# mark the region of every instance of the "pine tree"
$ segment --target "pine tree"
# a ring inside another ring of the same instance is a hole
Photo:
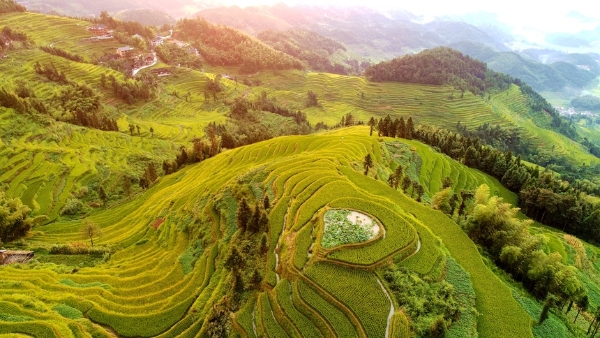
[[[265,210],[268,210],[270,207],[270,201],[268,196],[269,195],[265,193],[265,195],[263,199],[263,206]]]
[[[259,207],[258,202],[255,206],[254,210],[252,213],[248,226],[248,230],[254,233],[257,233],[260,229],[260,217],[261,211]]]
[[[364,174],[367,175],[369,170],[369,169],[373,167],[373,162],[370,154],[367,154],[364,159],[363,165],[364,169]]]
[[[245,264],[243,257],[236,246],[232,245],[229,253],[225,261],[224,266],[229,270],[240,270],[244,268]]]
[[[406,124],[406,139],[412,139],[415,133],[414,124],[412,118],[413,117],[409,117]]]
[[[237,227],[245,231],[248,227],[248,223],[252,212],[245,198],[242,198],[236,214],[237,218]]]

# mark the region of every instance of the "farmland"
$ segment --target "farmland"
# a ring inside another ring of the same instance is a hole
[[[0,87],[12,90],[22,81],[40,98],[51,100],[62,87],[33,72],[36,62],[52,64],[72,82],[89,85],[100,97],[101,112],[116,121],[119,131],[106,131],[74,125],[54,110],[47,116],[31,116],[0,106],[0,187],[10,197],[19,197],[38,219],[26,238],[0,245],[13,249],[34,251],[37,257],[30,263],[0,266],[0,334],[48,337],[194,337],[198,336],[289,337],[409,337],[434,325],[411,317],[403,300],[396,298],[386,273],[405,273],[421,287],[448,285],[448,309],[457,304],[457,312],[442,318],[449,336],[512,337],[541,337],[552,331],[579,337],[591,319],[583,314],[572,327],[554,313],[545,325],[534,325],[543,306],[485,257],[461,228],[461,220],[429,208],[434,195],[443,190],[444,178],[451,178],[453,194],[488,184],[492,193],[515,206],[518,197],[490,176],[461,164],[419,141],[371,136],[366,126],[333,129],[302,136],[284,136],[228,150],[162,175],[146,189],[136,185],[127,192],[124,182],[138,183],[150,163],[157,168],[192,146],[192,140],[205,136],[208,123],[223,124],[231,120],[230,109],[236,99],[254,100],[264,95],[289,110],[302,110],[313,125],[321,121],[333,126],[350,112],[357,119],[411,117],[417,122],[446,127],[461,123],[472,129],[484,123],[520,128],[528,142],[544,148],[553,143],[555,154],[592,165],[599,161],[580,145],[534,122],[516,85],[487,99],[466,92],[462,96],[451,87],[395,83],[372,83],[362,78],[304,71],[265,71],[243,77],[254,85],[222,77],[222,90],[210,101],[203,96],[210,81],[237,69],[207,65],[203,71],[177,67],[170,76],[160,78],[151,99],[128,103],[100,83],[102,75],[115,77],[119,81],[134,81],[93,61],[120,46],[115,40],[88,41],[87,21],[29,13],[0,15],[0,24],[27,32],[35,46],[14,50],[0,61]],[[528,231],[545,238],[543,250],[574,266],[589,292],[591,310],[600,306],[600,254],[595,246],[535,223]],[[386,179],[401,165],[405,175],[424,188],[417,202],[415,188],[392,189]],[[49,45],[82,55],[86,62],[76,62],[44,52],[38,47]],[[292,119],[265,113],[261,122],[275,130]],[[372,219],[363,233],[347,218],[352,211]],[[240,226],[240,200],[247,200],[251,215],[246,226]],[[56,253],[61,247],[93,249],[100,254]],[[82,237],[83,226],[92,223],[101,229],[93,237]],[[318,95],[319,105],[306,108],[306,94],[310,90]],[[374,167],[363,171],[366,154],[372,156]],[[575,310],[564,316],[575,321]],[[352,230],[339,235],[345,226]]]
[[[475,291],[477,311],[484,314],[477,319],[477,331],[493,337],[497,323],[505,323],[499,336],[519,330],[519,335],[530,336],[528,317],[510,295],[510,291],[483,264],[473,244],[451,220],[419,204],[372,178],[351,169],[369,149],[380,148],[378,139],[352,135],[365,132],[367,128],[355,128],[316,136],[286,137],[224,152],[216,157],[163,178],[144,194],[134,197],[132,201],[87,217],[102,226],[103,235],[97,239],[98,245],[110,248],[114,254],[93,266],[79,268],[75,274],[72,267],[41,262],[2,268],[4,293],[0,302],[9,308],[16,308],[22,316],[14,319],[11,329],[21,323],[31,330],[55,329],[70,337],[76,328],[86,332],[107,332],[93,323],[100,323],[125,336],[186,335],[203,328],[194,318],[207,318],[209,309],[204,304],[223,298],[228,274],[221,264],[229,236],[215,220],[214,209],[223,223],[231,206],[217,202],[244,177],[256,177],[249,182],[274,191],[273,207],[270,212],[269,257],[279,257],[265,266],[266,274],[276,277],[270,283],[265,279],[262,293],[246,292],[252,301],[240,309],[234,326],[247,336],[254,336],[253,326],[259,333],[295,335],[299,332],[313,332],[328,336],[354,330],[358,335],[377,336],[384,334],[388,324],[387,312],[395,307],[382,288],[374,269],[391,259],[425,274],[439,275],[434,266],[444,266],[447,254],[443,246],[469,274]],[[319,241],[323,232],[323,211],[329,208],[359,210],[378,219],[386,231],[386,237],[376,237],[371,241],[330,249],[320,248]],[[37,228],[27,240],[32,249],[38,251],[58,243],[78,242],[79,220],[63,220]],[[363,305],[342,284],[377,297],[377,307]],[[327,184],[302,183],[313,171],[338,177]],[[454,170],[460,170],[476,184],[486,182],[483,175],[457,164]],[[201,241],[202,247],[193,263],[187,263],[193,253],[187,248]],[[66,318],[53,309],[66,309],[66,305],[76,319]],[[315,242],[312,255],[306,256],[306,240]],[[23,317],[39,322],[40,326],[26,326]],[[158,217],[166,219],[157,229],[151,226]],[[491,304],[501,304],[506,310],[496,312]],[[301,264],[290,263],[299,255],[304,257]],[[369,312],[375,309],[386,308],[376,316]],[[187,231],[180,225],[192,219]],[[486,288],[505,291],[488,294]],[[262,167],[263,175],[251,174]],[[523,325],[513,326],[514,321],[523,321]],[[298,238],[297,243],[289,242],[288,238]],[[210,168],[223,168],[218,174]],[[417,241],[422,248],[415,253]],[[346,282],[337,284],[342,275]],[[79,311],[86,319],[78,318]],[[277,244],[281,248],[274,254]]]

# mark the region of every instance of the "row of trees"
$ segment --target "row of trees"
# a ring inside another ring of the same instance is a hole
[[[43,46],[39,48],[45,52],[54,55],[70,60],[75,62],[79,62],[81,63],[85,61],[83,57],[77,54],[71,53],[62,49],[55,47],[47,46]]]

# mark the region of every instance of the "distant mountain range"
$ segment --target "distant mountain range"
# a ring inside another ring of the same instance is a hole
[[[113,14],[117,19],[138,21],[148,25],[158,25],[175,22],[173,18],[188,16],[202,17],[209,22],[235,28],[255,36],[270,45],[295,57],[299,57],[299,51],[304,50],[308,54],[300,58],[314,65],[313,70],[325,70],[338,73],[358,72],[364,69],[359,63],[367,61],[374,63],[440,46],[448,46],[487,63],[489,68],[523,80],[539,91],[559,91],[567,87],[579,90],[590,84],[600,73],[599,63],[600,55],[592,53],[568,54],[562,51],[547,49],[528,49],[516,52],[510,48],[519,44],[509,32],[510,28],[503,25],[493,13],[481,13],[456,17],[446,17],[425,23],[420,22],[421,18],[406,11],[397,11],[384,14],[366,7],[342,8],[338,7],[290,6],[280,3],[272,6],[240,7],[219,7],[219,1],[172,0],[167,4],[160,1],[131,0],[95,2],[88,0],[65,2],[57,0],[32,0],[27,3],[28,9],[44,12],[53,12],[65,15],[97,15],[103,10]],[[576,33],[561,33],[551,34],[546,37],[546,42],[559,47],[592,47],[598,44],[600,28]],[[298,33],[299,29],[316,41],[332,41],[343,46],[338,53],[326,53],[303,45],[290,36]],[[282,32],[276,37],[273,32],[265,35],[265,31]]]

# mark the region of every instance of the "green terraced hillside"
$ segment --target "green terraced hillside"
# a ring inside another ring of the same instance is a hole
[[[231,275],[224,266],[230,244],[252,236],[240,233],[235,224],[236,199],[241,183],[248,199],[260,201],[267,195],[272,202],[268,210],[268,248],[263,257],[252,262],[264,277],[258,289],[245,289],[229,329],[244,336],[358,336],[381,337],[392,331],[402,332],[403,321],[396,318],[397,305],[390,297],[378,272],[391,261],[437,279],[455,275],[444,273],[451,256],[462,268],[464,276],[470,276],[478,317],[466,328],[486,337],[531,336],[531,319],[512,296],[509,288],[486,267],[476,247],[452,220],[392,189],[383,183],[354,169],[368,152],[382,171],[393,159],[382,140],[366,136],[368,128],[355,128],[311,136],[284,137],[229,151],[164,178],[146,193],[127,203],[87,217],[102,227],[103,235],[94,241],[114,252],[94,266],[77,268],[41,262],[1,267],[0,330],[34,335],[87,336],[109,336],[112,332],[122,336],[192,336],[206,331],[215,315],[213,308],[230,295]],[[385,234],[367,242],[326,249],[319,245],[323,229],[322,214],[329,208],[356,210],[368,214],[378,221]],[[491,180],[484,175],[453,163],[415,141],[406,146],[414,147],[422,158],[422,181],[435,191],[435,183],[423,171],[438,170],[459,178],[460,186],[472,187]],[[37,227],[26,241],[40,256],[53,245],[81,241],[79,230],[82,221],[66,221]]]

